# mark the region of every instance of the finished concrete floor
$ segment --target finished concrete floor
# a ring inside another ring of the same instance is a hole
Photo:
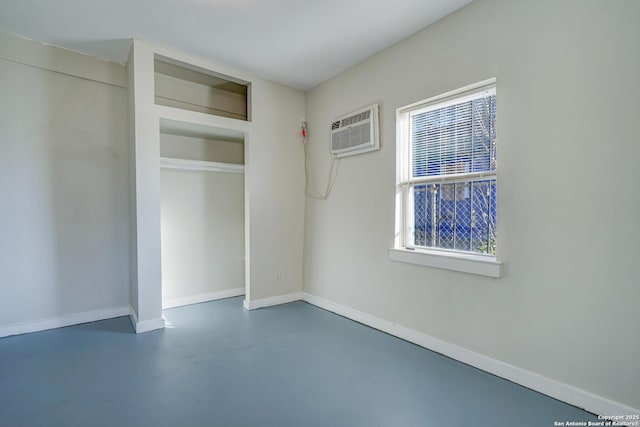
[[[298,302],[249,312],[243,309],[241,297],[166,310],[168,328],[136,336],[127,317],[0,339],[0,425],[5,427],[22,426],[328,426],[390,426],[437,426],[538,427],[553,426],[555,421],[596,421],[594,415],[422,348],[302,302]]]

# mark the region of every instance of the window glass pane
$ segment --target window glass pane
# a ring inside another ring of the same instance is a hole
[[[432,217],[433,211],[432,211],[434,202],[433,195],[433,185],[418,185],[413,188],[414,206],[414,242],[416,246],[425,246],[429,247],[434,246],[432,239],[433,235],[432,220],[427,220]]]
[[[471,193],[470,189],[474,186],[472,182],[455,183],[456,191],[455,198],[453,202],[454,204],[455,232],[454,237],[454,249],[462,251],[474,251],[471,241],[472,231],[472,224],[474,220],[474,215],[471,209]]]
[[[495,255],[496,241],[495,235],[496,225],[496,179],[440,184],[425,184],[413,186],[414,222],[414,242],[416,246],[431,247]]]
[[[472,251],[482,253],[495,255],[496,251],[496,179],[491,180],[477,181],[472,183],[472,196],[471,211],[473,224],[470,237]]]

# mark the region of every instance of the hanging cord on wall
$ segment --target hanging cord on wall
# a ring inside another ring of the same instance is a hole
[[[339,159],[332,156],[332,160],[327,184],[324,192],[319,194],[315,193],[309,189],[313,187],[311,184],[312,174],[308,159],[307,142],[308,142],[307,127],[306,121],[303,120],[301,124],[301,135],[304,149],[305,163],[305,194],[313,199],[323,200],[327,199],[334,185],[338,171]]]

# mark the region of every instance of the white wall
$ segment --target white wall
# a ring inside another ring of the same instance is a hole
[[[138,253],[137,242],[137,211],[136,202],[137,194],[135,190],[136,186],[136,164],[135,145],[131,142],[136,140],[135,126],[132,125],[136,119],[135,109],[134,74],[135,62],[134,60],[133,49],[129,53],[126,69],[127,73],[127,102],[128,124],[128,161],[129,183],[129,250],[130,254],[129,261],[129,303],[132,311],[137,310],[138,304],[138,297],[136,284],[138,275],[137,260]]]
[[[130,164],[131,181],[130,179],[131,205],[130,227],[132,235],[131,250],[136,252],[131,258],[132,264],[130,290],[131,296],[132,320],[137,333],[165,327],[162,315],[161,271],[160,201],[159,130],[158,118],[153,109],[154,91],[153,68],[153,52],[144,45],[134,40],[127,65],[128,89]]]
[[[196,298],[231,290],[244,289],[244,174],[217,172],[163,169],[161,173],[162,277],[162,296],[164,305],[178,304],[182,301],[190,301]]]
[[[108,317],[128,307],[128,169],[125,67],[0,33],[0,192],[2,198],[0,212],[0,335],[30,330],[33,322],[90,312]]]
[[[596,2],[572,1],[515,2],[479,0],[308,92],[306,103],[310,134],[309,149],[316,182],[325,180],[329,167],[328,124],[337,116],[378,101],[381,106],[381,151],[341,160],[337,183],[328,201],[306,200],[304,291],[418,331],[453,344],[632,407],[640,408],[640,323],[637,318],[640,291],[637,264],[640,257],[638,215],[640,208],[640,149],[636,125],[640,112],[640,51],[636,45],[640,37],[640,3],[632,1]],[[505,265],[503,278],[495,279],[388,261],[388,250],[394,242],[395,109],[491,77],[497,77],[499,174],[498,255]]]

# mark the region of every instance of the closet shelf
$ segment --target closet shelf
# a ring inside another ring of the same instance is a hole
[[[165,157],[160,157],[160,167],[166,169],[192,170],[197,171],[223,172],[228,173],[244,173],[245,169],[245,166],[241,164],[237,164],[216,162],[173,158]]]
[[[160,130],[172,133],[189,134],[194,133],[203,134],[213,138],[220,137],[229,137],[233,139],[240,140],[244,139],[244,134],[251,127],[251,122],[244,121],[201,113],[167,106],[155,105],[155,109],[160,121]]]
[[[154,85],[155,105],[164,106],[202,113],[212,116],[225,117],[247,122],[248,106],[249,83],[232,77],[213,72],[170,58],[155,55],[154,62]]]

